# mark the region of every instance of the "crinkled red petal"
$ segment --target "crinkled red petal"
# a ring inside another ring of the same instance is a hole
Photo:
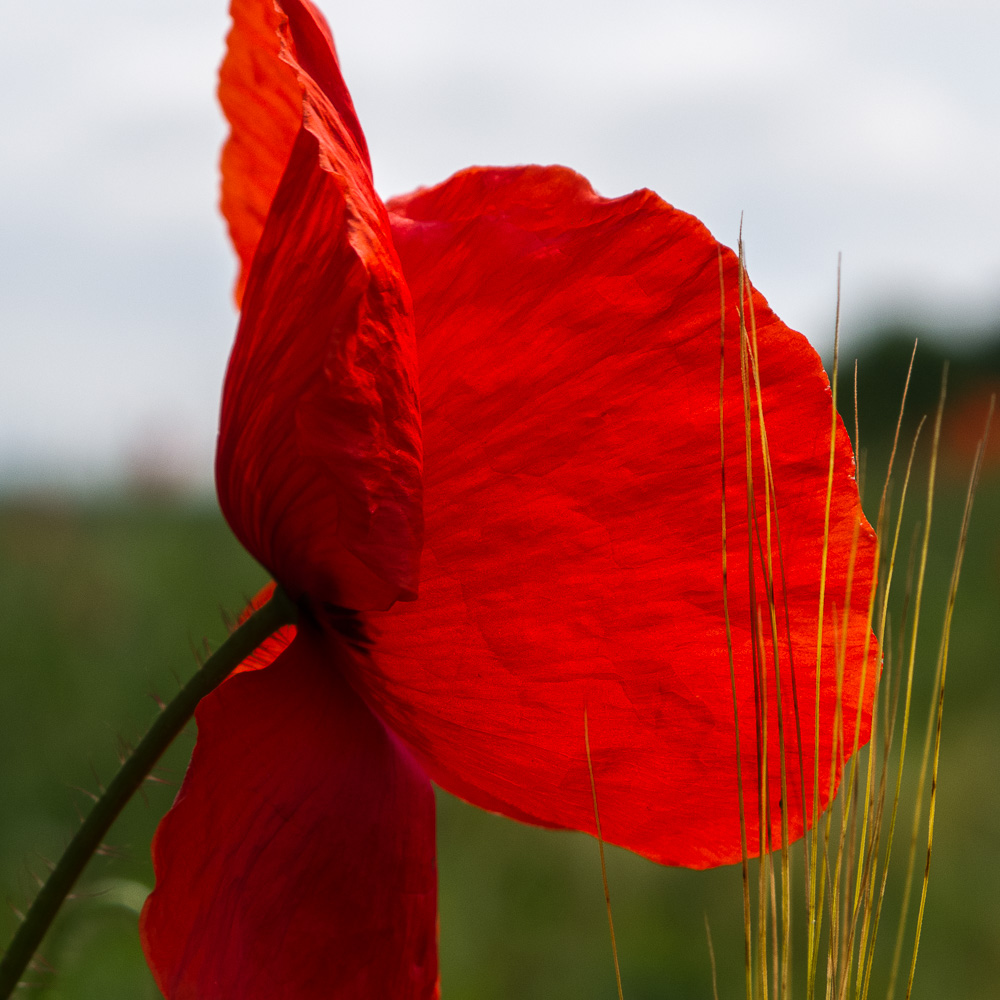
[[[351,133],[362,160],[368,162],[367,148],[348,93],[341,77],[330,31],[321,13],[307,0],[232,0],[230,7],[232,26],[219,76],[219,101],[230,124],[230,133],[221,156],[221,205],[241,265],[235,292],[237,304],[241,302],[248,273],[263,227],[302,121],[304,94],[309,85],[306,73],[322,88],[326,97],[336,108],[345,128]]]
[[[817,633],[831,426],[831,389],[814,349],[775,317],[759,294],[747,289],[744,306],[755,345],[774,494],[768,499],[752,375],[749,395],[753,514],[749,513],[738,262],[699,222],[644,190],[613,201],[598,197],[582,177],[559,167],[465,171],[439,187],[390,203],[395,239],[416,306],[425,428],[426,545],[419,602],[367,617],[376,636],[375,664],[352,678],[390,726],[408,741],[435,781],[474,803],[540,824],[595,830],[584,738],[585,712],[605,838],[664,862],[697,868],[731,862],[741,857],[738,775],[742,775],[750,852],[760,848],[759,802],[766,797],[772,845],[780,841],[781,770],[786,772],[791,835],[799,835],[812,811],[814,762],[818,753],[820,800],[826,803],[844,751],[835,751],[839,666],[846,749],[850,752],[860,703],[860,739],[866,741],[878,655],[867,622],[875,537],[860,508],[849,439],[837,423],[819,683],[819,743],[816,747]],[[720,456],[720,322],[724,315],[726,585],[723,576],[723,477]],[[728,596],[740,737],[739,768],[723,594]],[[774,643],[767,595],[774,584]]]
[[[286,0],[285,58],[293,63],[303,97],[304,115],[258,243],[243,300],[243,312],[224,387],[216,476],[221,508],[242,543],[294,597],[355,609],[386,608],[395,600],[415,597],[422,532],[420,420],[411,304],[391,238],[385,209],[373,189],[367,153],[324,26],[306,4]]]
[[[408,751],[374,717],[343,680],[337,661],[357,653],[344,642],[303,629],[271,666],[237,674],[208,696],[198,709],[199,740],[178,799],[159,827],[153,849],[157,883],[140,920],[143,944],[158,985],[169,1000],[426,1000],[438,996],[436,886],[433,794],[429,782]]]
[[[231,672],[230,676],[243,672],[262,669],[271,665],[274,661],[294,639],[297,630],[295,625],[285,625],[261,642],[259,646]],[[237,621],[237,625],[242,625],[257,611],[270,601],[276,588],[275,582],[271,581],[264,586],[241,613]]]

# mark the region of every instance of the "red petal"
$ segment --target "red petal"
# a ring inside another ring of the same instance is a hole
[[[295,637],[297,630],[295,625],[285,625],[268,637],[244,660],[231,672],[230,676],[247,671],[267,668],[282,653]],[[274,593],[276,585],[272,580],[262,588],[242,612],[237,621],[237,625],[242,625],[257,611],[270,601]]]
[[[237,674],[204,700],[198,710],[199,738],[188,773],[174,806],[161,823],[153,845],[157,884],[143,911],[141,928],[146,955],[167,1000],[302,1000],[325,998],[426,1000],[437,996],[436,883],[433,792],[423,772],[397,740],[375,719],[341,678],[337,661],[352,654],[344,644],[301,628],[297,637],[270,667]]]
[[[240,541],[294,596],[357,609],[388,607],[395,599],[415,597],[421,539],[420,426],[411,304],[391,239],[385,209],[373,189],[367,154],[326,33],[305,5],[288,1],[289,38],[299,61],[297,71],[304,95],[305,123],[299,131],[256,250],[224,392],[216,473],[221,506]]]
[[[757,738],[766,718],[772,838],[780,840],[779,726],[762,550],[767,528],[759,433],[754,431],[757,551],[749,581],[746,469],[736,261],[697,221],[646,192],[606,201],[568,169],[532,168],[466,171],[440,186],[392,203],[394,234],[416,307],[425,423],[426,547],[419,603],[368,617],[378,633],[376,666],[352,678],[389,724],[409,742],[435,781],[480,805],[548,825],[594,830],[593,808],[584,745],[585,710],[606,839],[668,863],[699,867],[735,861],[741,854],[735,733],[723,600],[720,441],[720,252],[725,271],[728,593],[738,690],[743,777],[751,852],[757,850]],[[761,385],[777,502],[771,521],[790,826],[796,836],[811,812],[818,605],[831,420],[830,389],[819,359],[804,338],[785,327],[753,292]],[[821,799],[828,801],[837,682],[835,636],[841,638],[852,545],[857,548],[842,701],[850,748],[866,647],[869,651],[861,729],[866,740],[877,654],[866,623],[875,538],[859,507],[850,443],[841,425],[837,431],[819,711]],[[765,668],[754,671],[754,643],[763,647]],[[801,787],[797,729],[802,738]]]
[[[242,298],[247,275],[269,210],[303,118],[303,95],[309,86],[308,74],[321,86],[354,139],[363,160],[368,163],[367,148],[349,96],[341,77],[330,31],[321,13],[307,0],[286,0],[282,4],[267,0],[232,0],[230,10],[233,25],[227,39],[227,52],[220,69],[219,99],[231,128],[221,159],[222,183],[221,208],[228,222],[231,238],[241,262],[235,293],[238,305]]]

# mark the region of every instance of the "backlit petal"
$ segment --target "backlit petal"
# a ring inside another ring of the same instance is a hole
[[[597,197],[584,179],[563,168],[474,169],[390,205],[396,242],[416,307],[424,415],[427,542],[419,603],[368,617],[376,637],[376,665],[353,679],[390,725],[407,740],[436,781],[477,804],[548,825],[594,830],[593,806],[584,745],[586,713],[605,838],[665,862],[701,868],[740,858],[737,751],[724,610],[720,428],[720,260],[725,274],[725,417],[728,590],[750,850],[758,850],[758,740],[768,747],[766,785],[774,843],[780,838],[781,760],[787,773],[791,833],[797,836],[812,808],[817,632],[831,420],[831,390],[815,351],[773,315],[760,295],[747,293],[748,325],[753,321],[775,498],[769,512],[754,392],[750,392],[756,534],[749,535],[737,260],[694,219],[644,191],[611,201]],[[843,714],[851,747],[863,672],[861,739],[866,740],[877,655],[867,621],[875,538],[859,507],[850,443],[838,422],[820,676],[820,799],[829,799],[838,681],[837,640],[844,641]],[[774,579],[780,687],[775,678],[767,584],[769,562]],[[853,551],[850,615],[843,623]]]
[[[204,700],[198,710],[199,740],[177,802],[161,823],[153,846],[157,885],[144,908],[141,926],[144,948],[157,981],[168,1000],[428,1000],[437,996],[436,897],[433,794],[428,781],[408,751],[378,722],[342,679],[337,661],[355,653],[344,643],[304,628],[271,666],[237,674]]]
[[[411,303],[392,243],[385,209],[373,189],[367,153],[325,29],[304,4],[285,0],[290,22],[286,36],[303,94],[304,116],[257,246],[243,301],[243,310],[224,389],[216,474],[221,507],[240,541],[294,597],[356,609],[388,607],[395,599],[415,597],[422,531],[420,431]]]
[[[295,625],[285,625],[268,637],[245,659],[231,672],[230,676],[252,670],[259,670],[269,666],[285,649],[295,637],[297,630]],[[271,600],[276,586],[272,580],[261,589],[239,616],[236,625],[242,625],[257,611]]]
[[[219,99],[231,129],[221,157],[222,186],[221,205],[241,265],[235,292],[238,305],[242,298],[247,276],[263,227],[302,121],[304,92],[309,85],[306,73],[321,86],[328,100],[336,107],[344,127],[351,132],[362,159],[367,163],[367,148],[349,96],[341,78],[330,31],[321,13],[307,0],[232,0],[230,7],[232,26],[219,76]]]

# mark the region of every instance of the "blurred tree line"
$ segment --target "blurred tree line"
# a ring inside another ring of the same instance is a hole
[[[911,356],[917,343],[902,426],[901,442],[909,443],[923,415],[932,420],[940,394],[943,371],[947,363],[947,402],[941,440],[951,459],[971,458],[985,423],[990,396],[1000,391],[1000,320],[994,326],[976,330],[948,331],[902,322],[886,325],[863,336],[856,344],[841,351],[840,374],[840,410],[853,435],[854,418],[854,358],[857,362],[858,423],[862,448],[869,447],[880,452],[892,444]],[[830,358],[825,363],[830,371]]]

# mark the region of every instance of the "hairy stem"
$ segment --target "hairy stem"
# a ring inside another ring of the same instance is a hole
[[[298,610],[281,588],[277,588],[270,601],[239,626],[162,711],[98,800],[66,849],[37,896],[0,962],[0,1000],[10,997],[63,902],[119,814],[150,773],[158,760],[191,718],[200,700],[214,689],[267,638],[281,627],[296,622]]]

